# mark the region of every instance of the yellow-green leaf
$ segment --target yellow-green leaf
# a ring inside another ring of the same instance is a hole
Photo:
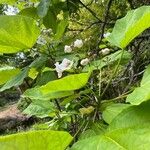
[[[65,149],[70,143],[72,139],[72,138],[67,132],[59,131],[41,130],[39,131],[32,131],[15,134],[11,135],[3,136],[0,137],[0,149],[3,150],[65,150]]]
[[[108,41],[113,44],[121,48],[125,48],[132,40],[146,29],[150,27],[150,6],[143,6],[134,10],[129,11],[125,17],[117,21],[113,30],[113,31],[108,38]]]
[[[1,14],[0,19],[0,53],[16,53],[16,52],[31,48],[35,43],[40,33],[40,31],[36,24],[36,22],[31,18],[23,16],[2,16]]]

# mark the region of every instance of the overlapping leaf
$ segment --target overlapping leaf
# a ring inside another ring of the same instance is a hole
[[[93,136],[93,137],[82,140],[74,144],[71,150],[149,150],[150,144],[150,128],[149,126],[145,127],[146,128],[138,126],[134,128],[120,129],[104,134],[106,135],[98,136]]]
[[[150,111],[150,102],[145,102],[138,106],[131,106],[127,108],[120,113],[112,120],[106,133],[102,135],[90,137],[91,138],[86,138],[85,140],[81,140],[74,144],[71,150],[89,150],[93,149],[102,150],[110,149],[121,150],[130,150],[134,149],[139,150],[148,150],[150,145],[150,121],[149,117]]]
[[[70,143],[72,139],[72,138],[67,132],[55,131],[45,130],[42,130],[38,131],[32,131],[21,133],[11,135],[3,136],[0,137],[0,149],[3,150],[40,150],[64,150]]]
[[[32,99],[38,99],[47,100],[51,99],[64,97],[70,95],[71,95],[75,92],[72,91],[82,88],[87,83],[90,75],[90,73],[82,73],[80,74],[76,74],[67,76],[61,79],[56,80],[48,82],[47,84],[40,87],[32,88],[33,89],[28,89],[24,94],[25,97],[28,97]]]
[[[36,102],[32,102],[23,112],[25,114],[32,116],[36,116],[41,118],[48,117],[50,113],[54,112],[55,109],[54,108],[53,104],[48,101],[47,101],[43,103],[39,102],[40,103]]]
[[[5,91],[3,90],[10,89],[12,87],[21,85],[23,82],[25,77],[27,77],[29,69],[30,68],[27,68],[25,69],[19,73],[15,76],[13,76],[13,78],[9,80],[7,80],[9,81],[5,83],[7,84],[4,84],[2,88],[1,87],[0,92]]]
[[[12,4],[18,0],[0,0],[0,5],[1,3]]]
[[[93,70],[100,69],[108,65],[110,65],[114,63],[120,59],[123,51],[121,50],[118,51],[114,53],[104,57],[105,58],[99,59],[101,60],[92,61],[89,65],[85,66],[83,70],[85,71],[89,70]],[[127,63],[131,58],[131,54],[129,52],[125,51],[124,51],[121,62],[122,65],[123,63],[123,65]]]
[[[12,78],[17,75],[20,71],[21,70],[8,66],[4,66],[6,67],[1,67],[0,70],[0,85],[4,84],[5,83]]]
[[[146,29],[150,27],[150,6],[143,6],[134,10],[129,11],[125,17],[117,21],[114,28],[112,33],[111,34],[108,38],[108,41],[117,46],[121,48],[125,48],[132,40]]]
[[[38,27],[37,26],[35,21],[31,18],[23,16],[19,16],[19,15],[17,16],[0,16],[0,53],[15,53],[22,50],[31,48],[35,43],[38,37],[40,32]]]
[[[131,106],[128,108],[127,108],[120,113],[115,117],[109,126],[108,130],[111,131],[117,129],[133,127],[136,127],[138,125],[143,126],[148,124],[149,126],[150,124],[150,116],[149,118],[150,110],[150,101],[148,101],[141,104],[142,105],[135,106]]]
[[[125,109],[131,106],[132,105],[126,104],[116,103],[118,104],[113,104],[107,107],[106,108],[104,111],[102,115],[104,120],[105,120],[105,123],[106,121],[109,125],[115,117]]]

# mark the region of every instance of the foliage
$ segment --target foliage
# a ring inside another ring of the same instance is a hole
[[[121,48],[125,48],[133,39],[146,29],[149,28],[150,24],[150,11],[149,6],[143,6],[135,10],[129,11],[127,15],[123,18],[122,19],[117,21],[113,31],[111,35],[108,38],[109,41],[113,44]],[[122,32],[119,32],[120,31]]]
[[[0,18],[0,57],[2,61],[0,71],[0,92],[4,92],[8,89],[20,89],[22,101],[20,99],[22,113],[39,118],[48,118],[42,123],[37,124],[31,129],[41,129],[38,131],[31,131],[4,136],[0,137],[1,150],[14,149],[54,149],[63,150],[66,148],[73,150],[110,149],[119,150],[125,149],[148,150],[150,145],[149,115],[150,97],[149,83],[150,79],[149,72],[150,72],[149,59],[145,60],[149,57],[147,50],[140,51],[140,45],[143,41],[143,46],[147,42],[142,39],[149,38],[143,33],[147,33],[150,26],[150,6],[142,6],[136,9],[131,10],[133,3],[125,0],[121,2],[117,0],[114,2],[110,0],[106,1],[74,0],[35,0],[31,1],[2,1],[2,14]],[[139,68],[143,71],[135,73],[135,66],[138,66],[138,61],[142,62]],[[13,6],[20,11],[11,12],[15,15],[7,15]],[[124,8],[129,11],[125,12],[121,9]],[[144,72],[142,80],[140,75]],[[135,87],[139,82],[141,86]],[[10,2],[15,5],[10,7]],[[125,17],[122,16],[127,13]]]
[[[68,133],[59,131],[50,131],[43,130],[39,131],[33,131],[22,133],[11,135],[10,135],[3,137],[0,138],[1,148],[2,150],[6,150],[11,148],[13,150],[21,149],[24,150],[29,149],[38,150],[45,148],[43,149],[47,149],[54,150],[52,149],[60,150],[65,149],[72,139],[72,138]],[[6,143],[8,144],[5,144]]]
[[[34,44],[39,34],[39,30],[37,26],[35,25],[35,21],[32,19],[27,17],[21,16],[0,16],[0,22],[2,22],[0,26],[1,30],[0,31],[0,38],[1,36],[0,43],[0,53],[15,53],[19,51],[21,51],[25,49],[31,48]]]

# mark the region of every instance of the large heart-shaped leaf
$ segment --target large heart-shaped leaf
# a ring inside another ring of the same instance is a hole
[[[22,50],[31,48],[35,43],[39,35],[40,31],[36,24],[36,22],[31,18],[23,16],[19,16],[20,15],[16,16],[0,16],[0,53],[15,53]]]
[[[33,88],[26,91],[25,90],[24,96],[33,99],[38,99],[47,100],[57,98],[65,97],[73,94],[74,92],[72,91],[82,88],[87,83],[90,76],[90,73],[83,73],[79,74],[76,74],[67,76],[61,79],[56,80],[48,82],[47,84],[40,87]]]
[[[103,135],[95,136],[78,141],[80,142],[75,143],[71,149],[72,150],[92,150],[90,149],[96,150],[105,150],[109,149],[120,150],[149,150],[150,144],[150,116],[149,118],[150,110],[150,101],[148,102],[142,103],[141,105],[137,106],[131,106],[127,108],[117,115],[110,124],[108,130]]]
[[[0,85],[4,84],[5,83],[12,78],[17,75],[20,71],[21,70],[8,66],[4,66],[6,67],[1,67],[0,70]]]
[[[41,131],[33,131],[21,133],[11,135],[3,136],[0,137],[0,149],[3,150],[63,150],[68,146],[72,139],[72,138],[67,132],[57,131],[43,130],[39,130]]]
[[[141,127],[137,125],[137,127],[124,129],[119,129],[112,132],[106,133],[105,135],[99,136],[93,136],[93,137],[82,140],[74,144],[71,150],[149,150],[150,144],[150,128],[149,126],[145,127]]]
[[[150,126],[150,116],[149,118],[150,110],[150,101],[148,101],[141,104],[142,105],[135,106],[131,106],[128,108],[127,108],[120,113],[115,117],[109,126],[108,130],[110,131],[123,128],[136,127],[138,125],[142,126],[143,124],[143,126],[149,124]]]
[[[143,6],[139,8],[134,10],[129,11],[125,17],[117,21],[114,28],[112,33],[111,34],[108,38],[108,41],[117,46],[121,48],[125,48],[132,40],[146,29],[150,27],[150,6]]]

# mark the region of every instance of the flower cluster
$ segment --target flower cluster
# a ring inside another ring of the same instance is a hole
[[[76,39],[78,40],[74,41],[73,45],[69,46],[70,45],[65,45],[64,50],[65,53],[71,53],[73,49],[73,47],[76,48],[81,48],[83,45],[83,41],[80,39]]]

